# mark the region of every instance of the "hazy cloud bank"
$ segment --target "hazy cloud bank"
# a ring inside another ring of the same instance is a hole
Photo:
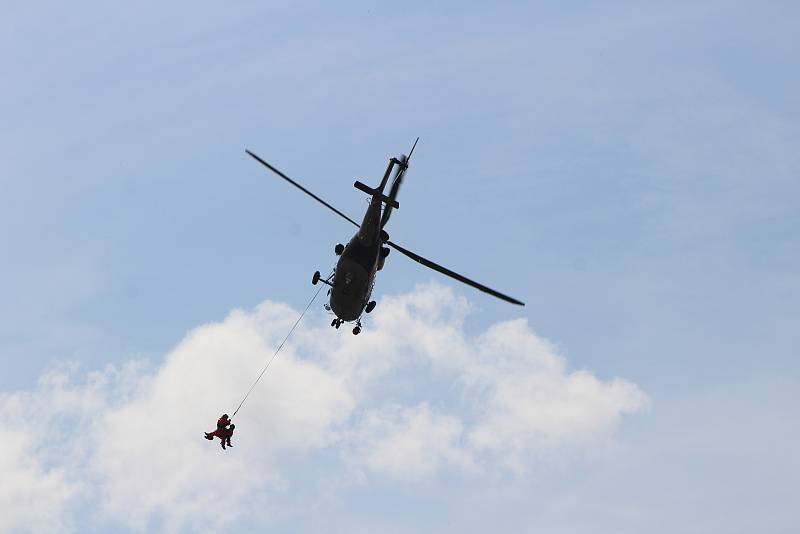
[[[469,478],[526,476],[534,466],[608,440],[623,415],[643,411],[649,400],[637,386],[622,379],[602,380],[587,371],[571,371],[553,346],[532,332],[525,320],[501,321],[475,337],[465,333],[464,320],[470,309],[466,301],[440,285],[424,285],[409,294],[383,298],[358,337],[329,328],[324,317],[312,316],[296,333],[238,415],[234,449],[225,453],[202,437],[222,411],[230,412],[298,314],[285,304],[266,301],[251,311],[234,311],[223,321],[194,328],[158,365],[136,362],[87,373],[65,365],[44,375],[35,389],[0,396],[0,415],[15,431],[15,439],[0,443],[0,462],[9,484],[0,492],[1,528],[20,526],[65,530],[74,509],[88,504],[98,512],[95,519],[137,529],[157,527],[172,530],[222,524],[246,517],[270,516],[282,497],[297,491],[317,493],[327,484],[370,484],[372,480],[408,484],[444,475]],[[307,488],[292,474],[317,463],[315,487]]]

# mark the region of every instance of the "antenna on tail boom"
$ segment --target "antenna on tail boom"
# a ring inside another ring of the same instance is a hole
[[[413,145],[411,150],[406,158],[403,166],[407,168],[408,167],[408,163],[419,140],[419,137],[417,137]]]

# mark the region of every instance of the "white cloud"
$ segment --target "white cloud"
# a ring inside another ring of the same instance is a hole
[[[25,525],[32,530],[45,531],[61,530],[66,526],[63,522],[62,515],[76,489],[65,480],[63,468],[46,468],[32,452],[37,448],[36,438],[28,431],[13,431],[13,427],[6,427],[11,430],[0,447],[0,471],[4,474],[0,490],[0,531],[5,532],[15,527]]]
[[[479,338],[475,358],[480,364],[471,370],[472,380],[484,385],[488,391],[485,398],[484,415],[469,435],[470,443],[477,449],[494,451],[516,464],[524,461],[524,456],[545,447],[557,447],[595,437],[613,429],[623,414],[639,412],[647,406],[648,398],[633,384],[620,379],[605,383],[586,371],[567,372],[565,360],[554,353],[553,347],[533,334],[523,319],[495,325]]]
[[[98,520],[142,530],[156,525],[168,531],[224,526],[240,518],[270,516],[282,494],[293,491],[293,472],[319,460],[330,477],[416,481],[433,478],[444,472],[469,477],[527,472],[538,460],[540,450],[575,447],[612,431],[622,415],[643,410],[648,400],[636,386],[619,378],[606,383],[585,371],[570,372],[552,346],[534,334],[523,319],[499,323],[475,338],[463,330],[468,303],[440,285],[425,285],[410,294],[383,298],[359,337],[331,329],[324,319],[309,319],[275,361],[238,416],[233,450],[225,453],[202,437],[223,410],[231,412],[298,314],[283,304],[266,301],[251,312],[233,311],[224,321],[195,328],[155,369],[139,362],[81,375],[77,368],[59,368],[43,377],[36,390],[5,395],[0,402],[0,412],[18,427],[19,440],[0,442],[0,461],[8,478],[19,482],[0,491],[0,506],[18,511],[3,518],[5,528],[27,525],[36,517],[56,529],[66,528],[72,509],[90,501]]]
[[[356,441],[356,451],[365,466],[372,470],[397,478],[414,480],[436,474],[444,465],[470,469],[472,462],[469,452],[458,446],[463,433],[463,424],[457,417],[433,413],[427,404],[423,403],[414,407],[393,406],[369,412],[354,433]]]

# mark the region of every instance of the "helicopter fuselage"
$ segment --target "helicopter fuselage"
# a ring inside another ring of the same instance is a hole
[[[336,266],[330,294],[330,308],[342,321],[354,321],[360,317],[370,298],[381,255],[382,244],[380,223],[382,202],[380,197],[374,196],[371,201],[358,232],[353,236],[342,252]]]

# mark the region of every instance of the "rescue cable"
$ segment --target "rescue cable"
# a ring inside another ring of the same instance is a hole
[[[277,348],[256,379],[253,383],[236,409],[230,419],[232,421],[257,384],[261,379],[277,355],[309,309],[324,286],[324,284],[320,284],[320,286],[307,305],[305,309],[300,315],[286,336]]]

